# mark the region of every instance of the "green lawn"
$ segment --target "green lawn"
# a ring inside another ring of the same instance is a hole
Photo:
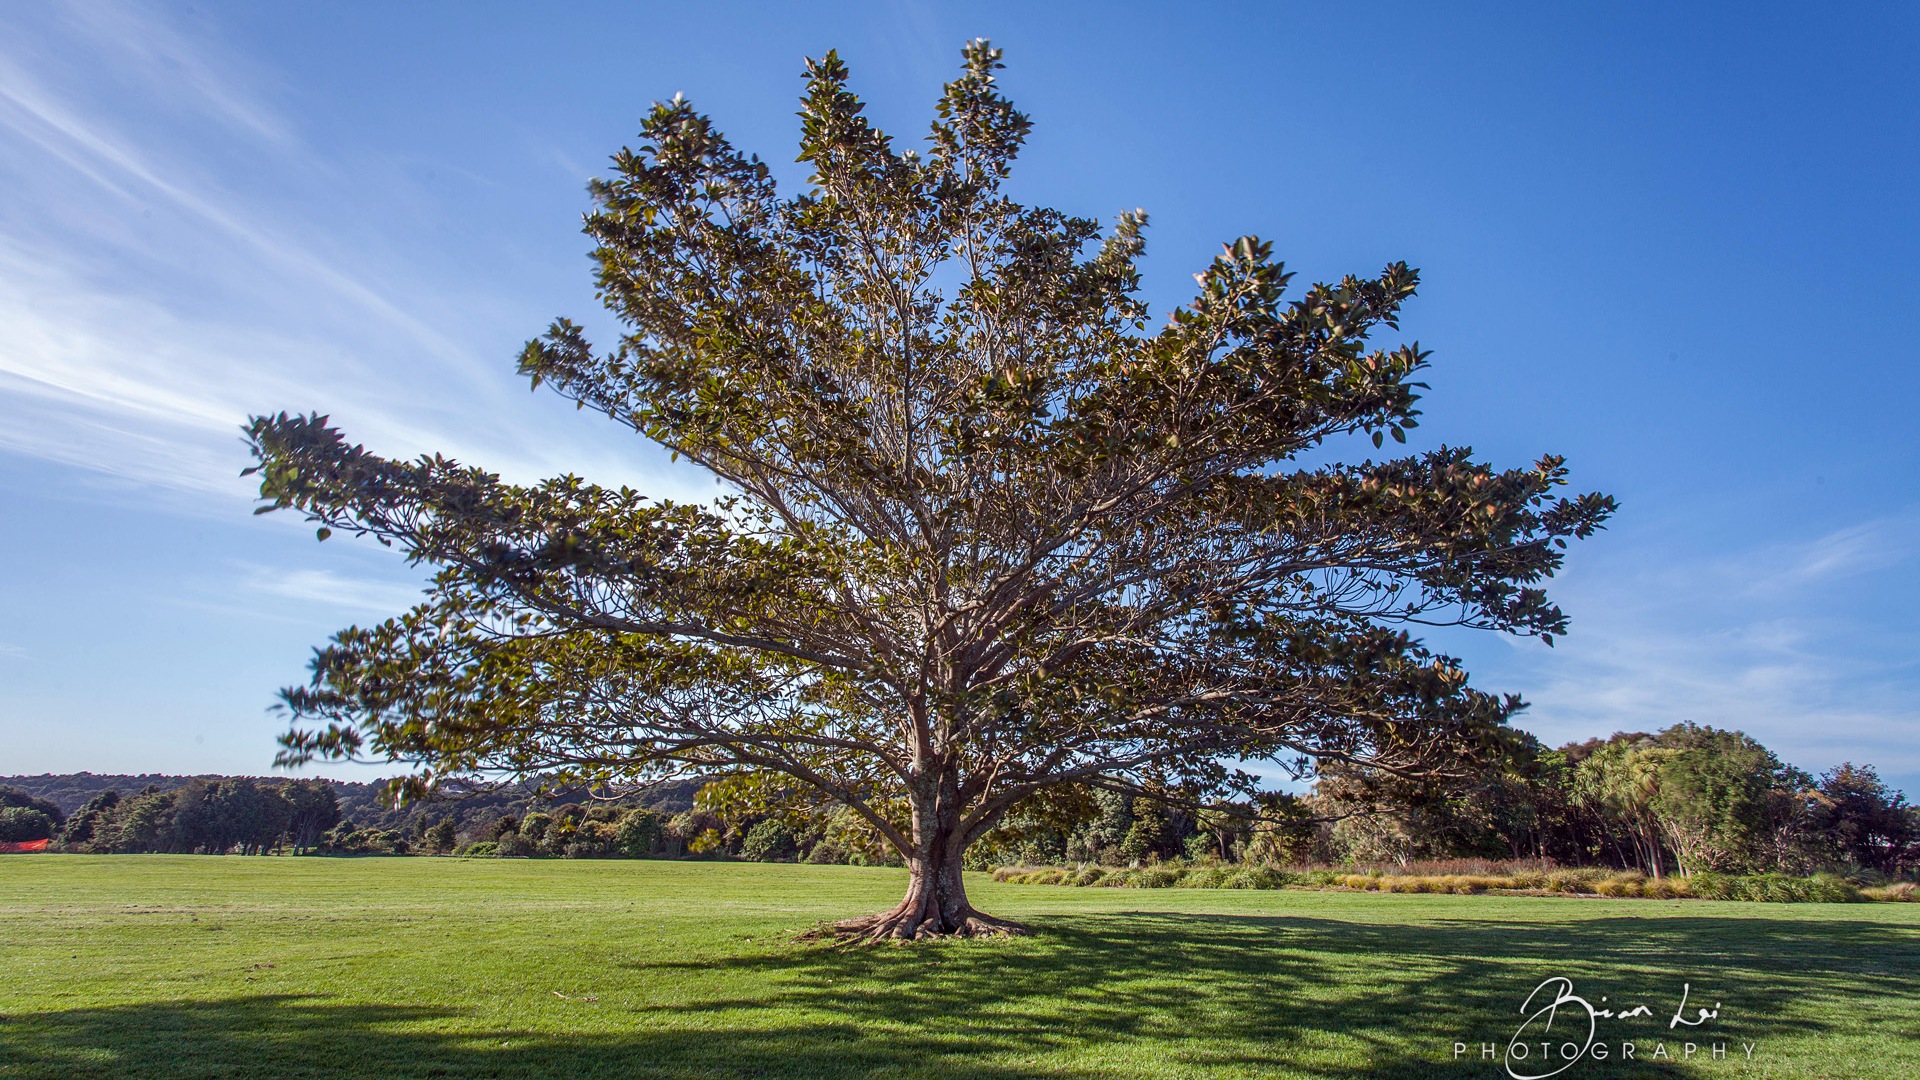
[[[1684,982],[1694,1005],[1723,1006],[1691,1039],[1729,1044],[1729,1061],[1577,1063],[1560,1076],[1920,1077],[1920,905],[1805,905],[1302,892],[1082,889],[973,883],[976,905],[1034,926],[1034,938],[847,951],[793,944],[793,936],[817,921],[880,909],[898,897],[904,874],[883,869],[715,863],[117,856],[0,857],[0,1077],[256,1077],[1051,1076],[1505,1076],[1497,1064],[1452,1059],[1453,1042],[1506,1042],[1529,990],[1554,974],[1611,1008],[1647,1003],[1656,1015],[1601,1028],[1606,1042],[1634,1039],[1642,1056],[1664,1035]],[[1757,1044],[1751,1066],[1738,1044]]]

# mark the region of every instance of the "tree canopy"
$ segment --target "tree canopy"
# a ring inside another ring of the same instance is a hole
[[[965,902],[960,855],[1020,803],[1060,787],[1110,788],[1188,804],[1260,786],[1248,763],[1338,760],[1411,775],[1439,771],[1497,743],[1517,700],[1472,690],[1457,662],[1421,647],[1408,628],[1444,623],[1554,639],[1568,623],[1540,586],[1560,566],[1566,540],[1591,535],[1614,509],[1606,495],[1562,496],[1563,460],[1497,470],[1458,447],[1354,464],[1302,465],[1328,445],[1404,443],[1430,355],[1415,343],[1389,343],[1419,276],[1405,264],[1300,290],[1261,239],[1235,240],[1199,275],[1197,295],[1155,328],[1139,294],[1146,214],[1122,213],[1113,226],[1013,201],[1003,187],[1031,125],[996,85],[999,51],[970,43],[922,150],[904,149],[868,121],[836,54],[807,63],[799,160],[813,170],[802,191],[781,195],[766,163],[737,149],[684,99],[658,104],[591,193],[598,290],[625,333],[603,350],[564,318],[520,354],[522,373],[713,473],[727,493],[708,504],[679,504],[566,476],[525,487],[439,456],[393,461],[352,443],[322,416],[280,413],[249,424],[265,509],[293,508],[331,532],[371,535],[438,569],[428,600],[389,622],[345,630],[315,657],[311,684],[284,692],[295,719],[281,761],[358,755],[416,763],[413,792],[446,777],[545,770],[608,785],[729,773],[847,805],[904,855],[914,882],[900,908],[844,928],[869,937],[1003,931]]]

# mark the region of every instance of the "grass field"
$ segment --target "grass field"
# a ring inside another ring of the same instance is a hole
[[[1034,938],[848,951],[792,943],[809,924],[890,906],[903,887],[902,871],[843,867],[679,862],[25,856],[0,858],[0,1077],[773,1077],[1498,1076],[1498,1064],[1453,1056],[1454,1041],[1504,1043],[1519,1025],[1522,999],[1544,979],[1560,974],[1609,1009],[1647,1003],[1655,1016],[1600,1023],[1603,1042],[1636,1041],[1635,1063],[1580,1061],[1559,1076],[1920,1077],[1920,904],[1796,905],[1275,891],[1075,889],[973,882],[976,905],[1035,927]],[[1692,984],[1690,1007],[1721,1002],[1720,1017],[1690,1035],[1666,1030],[1684,983]],[[1644,1061],[1658,1039],[1677,1055],[1687,1039],[1728,1044],[1728,1060]]]

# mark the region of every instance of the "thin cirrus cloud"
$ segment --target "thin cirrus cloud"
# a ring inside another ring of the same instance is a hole
[[[423,594],[420,586],[365,580],[322,570],[305,569],[281,571],[255,566],[247,568],[246,584],[249,591],[327,608],[389,616],[408,610],[420,602]]]
[[[1835,531],[1807,544],[1778,546],[1760,551],[1751,562],[1761,563],[1747,577],[1753,590],[1762,593],[1808,585],[1827,579],[1887,569],[1902,563],[1913,551],[1916,528],[1920,528],[1920,515],[1907,515],[1862,523]]]
[[[525,480],[575,469],[604,482],[641,483],[662,494],[695,499],[711,492],[690,477],[528,418],[524,386],[504,377],[495,342],[470,342],[412,311],[438,312],[458,326],[459,303],[439,300],[391,249],[342,247],[345,230],[282,213],[287,202],[323,207],[338,202],[335,171],[226,70],[245,64],[128,7],[123,20],[76,8],[47,10],[35,33],[0,37],[0,167],[15,212],[0,211],[0,318],[10,330],[0,345],[0,449],[189,493],[244,493],[237,428],[251,412],[280,406],[325,408],[376,450],[401,456],[439,450]],[[59,49],[25,50],[29,39],[65,37]],[[262,196],[288,178],[302,178],[300,190]],[[45,58],[76,55],[86,62],[55,65]]]
[[[401,168],[312,145],[274,106],[275,82],[205,32],[134,5],[0,5],[0,327],[0,458],[12,497],[33,508],[0,538],[22,575],[0,599],[20,646],[0,650],[0,735],[30,770],[255,772],[271,759],[273,724],[261,725],[259,705],[292,675],[308,647],[345,622],[395,615],[420,601],[419,583],[393,580],[405,572],[343,538],[314,553],[295,514],[249,519],[240,427],[250,414],[278,409],[327,411],[349,436],[393,458],[439,451],[523,482],[571,471],[603,483],[630,483],[658,497],[705,498],[714,490],[628,436],[531,395],[503,361],[549,313],[485,292],[501,284],[432,262],[431,239],[383,230],[378,212],[422,199]],[[128,717],[152,715],[149,686],[178,686],[157,708],[211,739],[184,743]],[[86,629],[77,613],[118,607],[137,594],[139,618]]]
[[[1520,722],[1550,744],[1620,731],[1651,731],[1682,721],[1747,731],[1792,763],[1819,771],[1843,760],[1869,761],[1902,780],[1920,776],[1920,710],[1911,697],[1913,634],[1888,636],[1884,620],[1861,615],[1903,594],[1912,575],[1916,516],[1905,513],[1832,531],[1811,540],[1767,545],[1705,558],[1679,559],[1656,537],[1627,533],[1602,539],[1623,542],[1608,555],[1603,544],[1593,567],[1578,565],[1554,593],[1574,618],[1573,631],[1551,651],[1520,642],[1505,655],[1486,654],[1490,686],[1507,679],[1525,686],[1531,706]]]

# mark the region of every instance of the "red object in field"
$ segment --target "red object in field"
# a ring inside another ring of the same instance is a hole
[[[33,841],[13,842],[0,842],[0,854],[41,852],[46,850],[50,842],[47,838]]]

